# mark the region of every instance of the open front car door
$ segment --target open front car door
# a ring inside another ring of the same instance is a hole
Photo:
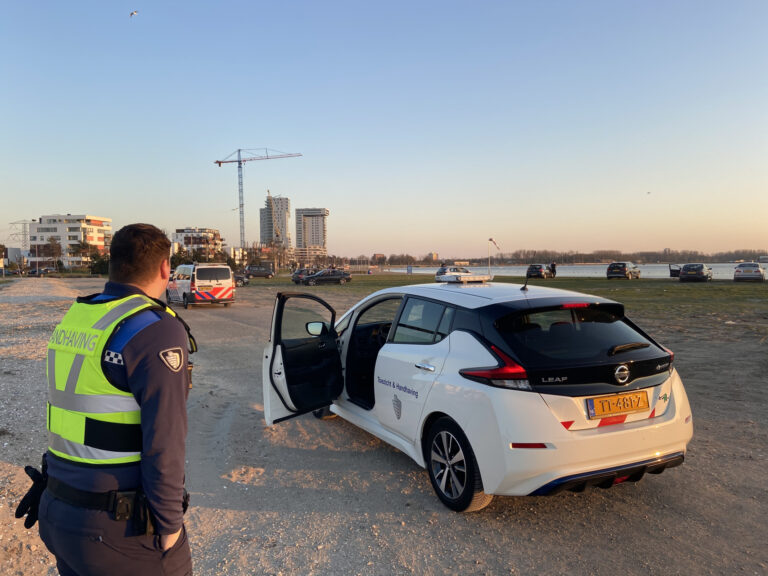
[[[276,297],[270,340],[265,350],[262,373],[264,406],[264,414],[267,426],[330,405],[343,391],[343,380],[340,357],[336,341],[334,309],[321,299],[309,294],[289,293],[278,293]]]

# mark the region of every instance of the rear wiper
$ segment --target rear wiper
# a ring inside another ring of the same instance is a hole
[[[618,353],[626,351],[635,349],[646,348],[650,346],[650,344],[645,342],[633,342],[624,344],[616,345],[609,349],[608,354],[610,357]]]

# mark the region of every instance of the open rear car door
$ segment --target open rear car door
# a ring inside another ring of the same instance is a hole
[[[290,293],[278,293],[276,297],[270,340],[265,350],[262,373],[265,421],[269,425],[328,406],[343,392],[343,382],[340,355],[337,347],[335,327],[336,312],[325,301],[310,294]]]

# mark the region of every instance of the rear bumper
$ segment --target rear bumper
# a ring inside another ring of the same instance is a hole
[[[193,298],[190,304],[211,303],[230,303],[235,301],[235,294],[233,289],[232,292],[227,295],[216,295],[206,292],[201,292],[195,291],[192,295]]]
[[[548,483],[531,493],[530,495],[551,495],[566,490],[577,492],[584,491],[587,487],[594,486],[605,488],[609,488],[615,484],[623,482],[638,482],[646,473],[659,474],[666,469],[681,465],[685,459],[682,451],[649,460],[611,468],[563,477]]]

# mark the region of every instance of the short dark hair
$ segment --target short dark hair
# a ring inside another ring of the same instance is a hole
[[[141,283],[151,280],[156,272],[157,268],[164,260],[169,259],[171,243],[163,231],[150,224],[137,223],[128,225],[120,229],[113,237],[110,248],[109,281],[124,283]]]

